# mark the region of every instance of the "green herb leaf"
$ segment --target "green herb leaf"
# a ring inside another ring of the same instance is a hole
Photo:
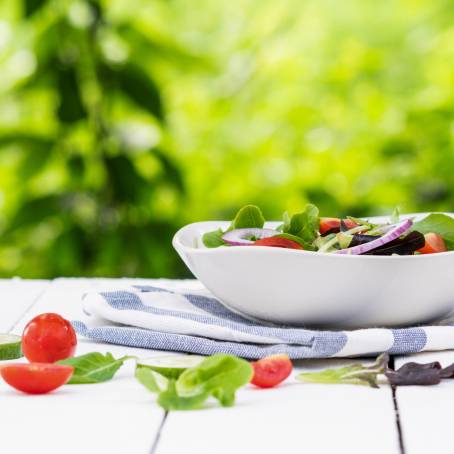
[[[445,241],[448,250],[454,250],[454,219],[444,214],[438,213],[434,213],[429,215],[420,221],[415,222],[412,227],[412,231],[417,231],[423,234],[430,233],[432,232],[441,235]]]
[[[97,352],[87,354],[58,361],[57,364],[69,365],[74,367],[74,372],[68,384],[87,384],[104,382],[112,379],[115,374],[123,364],[126,359],[134,358],[130,356],[124,356],[118,359],[114,358],[111,353],[104,354]]]
[[[207,247],[210,248],[215,248],[220,246],[224,246],[227,244],[223,241],[222,236],[224,232],[220,228],[217,230],[205,233],[202,237],[203,244]]]
[[[168,386],[168,381],[165,377],[158,373],[145,366],[141,366],[140,364],[137,364],[135,372],[135,378],[144,386],[150,391],[155,393],[159,393],[166,390]]]
[[[265,220],[261,211],[257,206],[251,205],[246,205],[239,210],[234,219],[231,226],[233,229],[246,228],[263,228]]]
[[[399,207],[395,207],[395,208],[392,213],[390,217],[390,222],[393,224],[398,223],[400,218],[400,212]]]
[[[221,354],[216,354],[207,358],[197,366],[186,370],[179,378],[176,383],[178,394],[183,397],[187,397],[204,394],[211,395],[218,399],[222,406],[230,406],[234,404],[236,390],[249,382],[253,373],[253,369],[249,362],[231,355]]]
[[[315,249],[313,245],[312,244],[305,241],[300,237],[287,233],[280,233],[282,234],[277,234],[276,237],[281,238],[288,239],[293,241],[296,242],[302,246],[304,250],[314,251]]]
[[[158,394],[158,404],[167,410],[186,410],[200,408],[210,396],[214,397],[224,406],[230,406],[234,404],[236,390],[249,382],[253,373],[252,366],[246,361],[231,355],[221,354],[217,354],[204,359],[201,363],[194,367],[186,369],[177,379],[167,379],[146,366],[137,365],[135,375],[138,381],[151,391]]]
[[[386,354],[382,354],[376,359],[375,363],[370,366],[365,366],[361,364],[356,364],[344,367],[333,369],[327,369],[319,372],[301,373],[295,377],[300,381],[308,383],[333,384],[357,384],[368,385],[372,387],[378,387],[377,380],[379,374],[384,374],[390,357]]]
[[[167,389],[159,394],[157,401],[160,406],[166,410],[192,410],[201,408],[209,396],[209,394],[204,392],[186,397],[184,397],[178,394],[175,380],[170,380]]]
[[[319,211],[317,207],[311,204],[307,204],[304,211],[294,215],[290,218],[290,222],[284,217],[283,232],[300,237],[307,243],[312,243],[317,238],[320,220],[319,219]]]

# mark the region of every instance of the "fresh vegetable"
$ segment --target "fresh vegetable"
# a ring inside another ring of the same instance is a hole
[[[272,237],[265,238],[255,241],[254,244],[256,246],[266,246],[283,248],[298,249],[303,249],[303,246],[299,243],[293,240],[279,236],[274,236]]]
[[[398,369],[396,371],[388,368],[384,372],[390,384],[397,386],[410,385],[434,385],[440,383],[442,377],[441,372],[442,368],[439,362],[435,362],[423,364],[412,362],[405,364]]]
[[[115,359],[111,353],[102,354],[98,352],[94,352],[76,357],[74,357],[59,361],[58,364],[63,365],[68,365],[74,368],[74,373],[69,382],[69,384],[89,384],[105,382],[113,378],[113,377],[127,359],[134,358],[130,356],[125,356]]]
[[[271,229],[251,228],[241,228],[228,231],[222,235],[222,240],[228,244],[234,246],[242,246],[253,245],[255,241],[261,239],[271,237],[277,235],[276,231]]]
[[[30,362],[52,363],[73,356],[76,350],[77,340],[76,334],[69,321],[57,314],[53,313],[44,313],[34,318],[25,326],[22,337],[22,349],[25,356]]]
[[[378,387],[377,379],[379,375],[385,372],[390,357],[386,354],[381,354],[371,366],[365,366],[361,364],[356,364],[334,369],[327,369],[317,372],[301,373],[296,377],[299,381],[307,383],[338,384],[358,384],[369,385],[372,387]]]
[[[219,353],[206,358],[197,365],[187,369],[176,378],[167,378],[145,365],[138,363],[136,369],[136,379],[149,390],[158,395],[157,403],[167,410],[184,410],[201,408],[208,398],[213,397],[219,401],[222,406],[230,406],[234,404],[236,390],[248,383],[253,373],[251,365],[246,361],[231,355]],[[167,376],[173,375],[167,370]]]
[[[206,357],[195,355],[167,355],[165,356],[158,356],[145,359],[141,359],[137,361],[137,367],[139,368],[143,367],[148,368],[169,379],[177,379],[186,369],[199,365]]]
[[[398,238],[405,233],[411,228],[412,224],[411,220],[407,219],[395,225],[393,229],[390,230],[382,236],[378,237],[377,239],[360,245],[338,250],[336,253],[341,254],[347,254],[356,255],[363,254],[386,244]]]
[[[319,372],[303,373],[299,374],[296,378],[301,381],[307,383],[340,384],[367,384],[373,387],[378,387],[379,379],[382,375],[386,380],[386,382],[394,386],[423,385],[436,385],[443,379],[450,379],[454,378],[454,363],[444,369],[439,362],[435,362],[423,364],[412,362],[407,363],[396,370],[389,367],[389,355],[385,353],[376,358],[378,359],[370,366],[365,366],[361,364],[356,364],[335,369],[327,369]]]
[[[41,363],[19,363],[15,364],[9,364],[3,365],[0,369],[0,373],[3,379],[11,386],[16,389],[25,393],[34,394],[42,394],[47,393],[56,389],[68,382],[73,372],[73,368],[69,366]]]
[[[218,229],[204,234],[202,238],[205,247],[214,248],[222,246],[251,246],[256,245],[287,248],[318,252],[357,255],[416,255],[454,250],[454,218],[440,213],[433,213],[414,223],[412,219],[402,219],[398,207],[393,212],[388,223],[374,223],[367,220],[348,216],[344,219],[332,217],[319,217],[319,209],[311,204],[307,204],[303,211],[291,216],[285,211],[282,223],[274,229],[263,228],[265,220],[259,208],[250,204],[240,209],[227,230]]]
[[[416,251],[422,254],[429,254],[442,252],[446,252],[447,248],[444,240],[442,236],[435,233],[431,232],[424,235],[424,246]]]
[[[454,218],[440,213],[434,213],[429,215],[423,219],[419,221],[414,223],[412,229],[419,232],[423,234],[431,233],[435,233],[439,235],[444,239],[446,246],[448,250],[454,250]]]
[[[270,388],[276,386],[287,378],[291,374],[293,366],[287,354],[278,354],[269,356],[252,363],[252,365],[254,372],[251,383],[258,387],[265,388]]]
[[[331,218],[325,217],[320,219],[320,226],[319,231],[322,236],[331,233],[338,233],[339,231],[352,229],[358,225],[350,219],[346,219],[342,220],[338,218]]]
[[[23,356],[21,346],[21,337],[16,335],[8,334],[0,334],[0,360],[6,360],[17,359]]]

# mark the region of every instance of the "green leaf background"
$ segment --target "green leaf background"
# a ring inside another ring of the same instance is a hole
[[[174,232],[186,223],[210,219],[232,220],[239,207],[249,204],[260,206],[267,220],[280,220],[283,212],[300,213],[309,201],[320,207],[320,216],[389,214],[396,205],[402,213],[421,211],[454,211],[454,154],[452,76],[454,69],[454,9],[444,0],[412,2],[345,0],[342,4],[328,1],[270,0],[198,1],[196,9],[190,2],[157,0],[21,0],[0,2],[0,242],[0,277],[109,276],[189,277],[189,273],[170,245]]]

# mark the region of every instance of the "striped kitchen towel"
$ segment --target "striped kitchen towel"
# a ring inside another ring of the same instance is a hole
[[[219,352],[230,353],[244,358],[255,359],[278,353],[286,353],[294,359],[362,356],[372,356],[385,351],[391,354],[405,354],[428,350],[441,350],[454,348],[454,326],[449,326],[450,320],[435,326],[422,326],[398,329],[373,328],[344,331],[316,330],[272,325],[248,319],[229,310],[200,286],[192,285],[191,291],[182,289],[177,280],[171,286],[140,285],[124,286],[115,290],[86,294],[83,299],[83,309],[85,320],[72,322],[78,334],[100,341],[129,346],[209,355]]]

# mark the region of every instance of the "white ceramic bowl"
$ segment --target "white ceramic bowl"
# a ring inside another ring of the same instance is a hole
[[[344,328],[378,326],[401,326],[426,322],[445,315],[454,308],[454,251],[436,254],[413,256],[352,256],[259,246],[251,247],[238,246],[209,249],[203,246],[201,236],[206,232],[221,228],[226,229],[230,223],[221,221],[211,221],[190,224],[179,230],[174,237],[173,245],[194,275],[227,307],[246,316],[277,323],[336,328]],[[370,218],[379,222],[386,222],[388,218]],[[278,223],[269,222],[266,227],[275,227]],[[425,213],[408,216],[424,217]]]

